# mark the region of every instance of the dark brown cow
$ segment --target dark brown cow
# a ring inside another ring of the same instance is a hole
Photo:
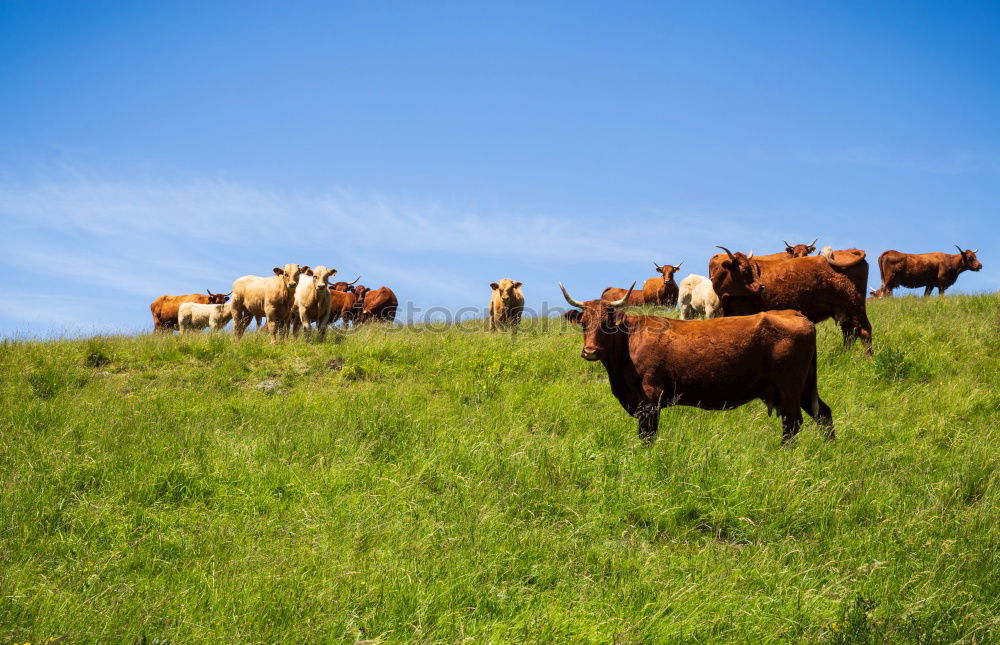
[[[178,328],[178,316],[180,305],[186,302],[202,304],[224,304],[228,301],[230,294],[213,293],[206,289],[208,295],[198,294],[191,294],[178,296],[164,295],[156,299],[150,306],[154,324],[154,331],[170,331]]]
[[[600,361],[607,370],[612,392],[627,412],[638,420],[639,437],[649,443],[657,433],[660,409],[674,405],[687,405],[713,410],[733,409],[758,398],[782,418],[783,442],[795,436],[801,426],[803,409],[826,429],[827,437],[834,438],[832,413],[817,393],[816,327],[797,311],[770,311],[754,315],[698,321],[681,321],[663,317],[627,315],[618,308],[627,303],[627,296],[617,301],[593,300],[582,302],[574,300],[560,283],[566,302],[580,310],[576,316],[565,316],[583,327],[584,345],[580,356],[589,361]]]
[[[786,251],[772,254],[758,255],[754,255],[752,250],[748,256],[754,260],[764,262],[789,259],[808,256],[815,251],[817,238],[811,243],[791,245],[784,241]],[[717,272],[722,262],[727,259],[727,254],[717,254],[710,258],[709,267],[709,279]]]
[[[955,283],[959,274],[966,270],[979,271],[983,267],[976,255],[979,250],[963,250],[957,246],[959,254],[948,254],[940,252],[915,254],[909,254],[891,250],[883,252],[878,259],[882,280],[880,290],[872,292],[875,297],[891,296],[894,289],[898,287],[915,288],[924,287],[924,297],[929,296],[934,288],[938,288],[939,295],[943,295],[946,289]]]
[[[398,305],[398,299],[390,288],[383,286],[376,289],[364,291],[361,297],[361,310],[356,322],[361,323],[376,321],[393,322]]]
[[[866,354],[870,358],[872,354],[871,325],[866,314],[864,297],[848,277],[833,268],[825,257],[811,256],[767,263],[763,272],[761,264],[752,262],[750,258],[742,253],[733,254],[723,247],[719,247],[726,251],[729,259],[725,260],[712,280],[713,288],[719,297],[724,316],[746,315],[769,310],[796,309],[815,324],[832,317],[840,324],[846,345],[858,337],[862,339]]]
[[[676,265],[659,265],[654,262],[657,271],[661,276],[645,280],[642,291],[633,291],[629,297],[628,306],[651,305],[657,305],[672,308],[676,306],[679,292],[679,288],[673,276],[683,263]],[[626,294],[627,289],[612,287],[608,287],[602,292],[601,299],[606,300],[618,300]]]

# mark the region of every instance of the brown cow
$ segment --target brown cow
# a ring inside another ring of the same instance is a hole
[[[784,252],[761,255],[754,255],[752,251],[747,256],[757,261],[768,261],[783,260],[800,257],[804,257],[808,256],[815,251],[817,238],[811,243],[791,245],[784,241],[785,247]],[[709,275],[710,279],[717,272],[723,261],[727,259],[727,254],[717,254],[710,258],[709,267]]]
[[[866,314],[864,297],[848,277],[833,268],[825,257],[809,256],[765,264],[766,270],[742,253],[733,254],[724,247],[719,247],[726,251],[729,259],[725,260],[712,280],[713,288],[719,297],[724,316],[746,315],[769,310],[796,309],[814,323],[833,317],[841,326],[845,344],[849,344],[856,337],[861,337],[868,358],[872,356],[871,325]]]
[[[979,271],[983,267],[976,255],[979,250],[963,250],[957,246],[959,254],[948,254],[940,252],[913,254],[904,253],[893,250],[886,251],[879,256],[879,266],[882,280],[880,290],[871,292],[875,297],[891,296],[894,289],[900,286],[908,288],[924,287],[924,297],[929,296],[934,288],[938,288],[939,295],[943,295],[946,289],[955,283],[959,274],[966,270]]]
[[[649,443],[657,433],[660,409],[677,404],[712,410],[732,409],[758,398],[782,417],[783,443],[795,436],[801,426],[803,409],[825,428],[828,438],[834,437],[831,409],[817,395],[816,327],[797,311],[769,311],[754,315],[698,321],[681,321],[663,317],[627,315],[618,309],[627,302],[627,295],[618,301],[593,300],[582,302],[574,300],[560,283],[566,302],[580,310],[577,316],[567,318],[582,325],[584,340],[581,356],[588,361],[600,361],[607,370],[612,392],[627,412],[638,420],[639,437]]]
[[[641,291],[633,291],[629,297],[628,306],[657,305],[672,308],[676,306],[678,298],[679,288],[674,278],[675,272],[679,270],[683,262],[677,265],[659,265],[653,262],[660,277],[646,279]],[[601,299],[606,300],[617,300],[625,296],[627,290],[622,288],[608,287],[602,292]]]
[[[355,320],[355,324],[366,323],[372,321],[393,322],[398,305],[398,299],[390,288],[383,286],[372,290],[365,290],[360,295],[361,301],[360,312]]]
[[[180,305],[186,302],[201,304],[224,304],[228,301],[230,294],[213,293],[206,289],[208,295],[192,294],[178,296],[164,295],[156,299],[150,306],[154,324],[154,331],[163,332],[178,328],[178,317]]]
[[[862,297],[866,296],[869,273],[869,265],[866,259],[865,251],[855,248],[840,250],[832,250],[830,246],[825,246],[820,255],[826,258],[834,269],[848,277]]]
[[[339,319],[343,319],[343,325],[345,329],[353,318],[352,313],[357,302],[357,297],[352,286],[351,291],[335,289],[334,286],[330,286],[330,313],[328,322],[331,326]]]

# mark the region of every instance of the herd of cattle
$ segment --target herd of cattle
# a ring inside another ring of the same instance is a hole
[[[297,334],[303,329],[309,334],[314,323],[321,339],[328,326],[342,319],[344,325],[358,325],[371,321],[393,321],[399,300],[388,286],[371,289],[357,283],[361,276],[350,282],[328,282],[338,271],[324,266],[312,267],[287,264],[283,267],[273,269],[274,276],[263,277],[248,275],[235,280],[230,294],[215,293],[160,296],[150,305],[155,331],[171,331],[177,328],[181,333],[204,330],[221,331],[232,319],[235,339],[242,337],[252,319],[260,329],[264,320],[273,343],[280,336],[287,336],[290,331]]]
[[[786,246],[784,252],[767,255],[731,251],[724,247],[709,260],[709,276],[688,275],[679,285],[673,279],[681,265],[655,265],[657,276],[646,280],[641,290],[607,287],[599,299],[576,301],[560,283],[564,299],[574,308],[563,315],[583,328],[582,358],[603,363],[614,395],[629,414],[638,419],[638,434],[650,442],[657,432],[660,409],[677,404],[710,409],[733,409],[758,398],[782,418],[783,442],[795,436],[806,412],[833,438],[832,409],[819,397],[815,323],[832,318],[840,325],[845,345],[860,337],[867,357],[872,357],[872,328],[865,309],[869,266],[863,249],[823,250],[816,256],[816,242]],[[151,306],[155,330],[222,330],[232,318],[235,338],[240,338],[252,320],[265,320],[272,342],[289,333],[309,332],[313,323],[321,339],[327,326],[342,318],[344,325],[393,320],[399,300],[388,286],[370,290],[355,281],[328,283],[337,270],[288,264],[267,277],[245,276],[236,280],[229,294],[162,295]],[[975,251],[958,248],[959,254],[885,252],[880,255],[881,287],[870,294],[874,298],[890,296],[896,287],[924,287],[927,297],[935,287],[942,295],[964,270],[978,271],[982,268]],[[521,282],[504,279],[490,284],[489,329],[517,328],[525,305]],[[681,308],[681,320],[651,315],[628,315],[624,307],[648,304]]]

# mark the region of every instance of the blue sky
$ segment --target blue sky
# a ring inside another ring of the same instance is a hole
[[[1000,3],[867,3],[291,2],[5,2],[0,7],[0,335],[135,331],[150,327],[148,304],[159,294],[227,290],[233,279],[289,262],[331,265],[371,286],[388,285],[416,308],[486,306],[490,282],[504,276],[524,281],[528,305],[560,301],[556,281],[564,281],[577,297],[596,297],[602,288],[652,276],[651,262],[685,262],[681,273],[704,273],[715,243],[764,253],[780,250],[782,239],[867,249],[872,261],[885,248],[916,252],[979,246],[984,270],[959,278],[960,291],[1000,290],[1000,38]]]

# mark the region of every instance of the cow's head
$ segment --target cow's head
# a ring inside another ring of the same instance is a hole
[[[313,284],[316,291],[320,292],[328,289],[328,280],[337,273],[337,269],[329,269],[322,265],[312,268],[306,267],[302,272],[313,278]]]
[[[654,265],[658,273],[662,275],[665,284],[673,279],[674,274],[679,270],[683,262],[677,265],[657,265],[654,260]]]
[[[973,271],[977,271],[981,270],[982,266],[981,262],[978,260],[977,255],[979,249],[971,250],[963,250],[956,245],[961,256],[962,266]]]
[[[300,276],[303,272],[309,271],[309,267],[305,266],[301,267],[297,264],[287,264],[282,268],[273,268],[274,274],[283,280],[286,288],[293,289],[296,287]]]
[[[209,304],[225,304],[229,299],[231,292],[229,294],[213,293],[209,290],[206,291],[209,297]]]
[[[354,286],[360,279],[360,274],[354,281],[350,282],[339,281],[332,284],[329,288],[333,291],[350,292],[356,291]]]
[[[505,278],[497,282],[490,283],[491,289],[499,294],[499,296],[504,305],[511,305],[515,300],[517,295],[517,290],[522,286],[522,282],[515,281]]]
[[[572,298],[560,282],[560,288],[567,302],[576,309],[564,314],[565,318],[583,327],[584,343],[580,356],[589,361],[595,361],[607,356],[612,351],[616,333],[625,332],[626,313],[620,309],[626,304],[635,286],[634,281],[623,298],[613,301],[608,301],[599,299],[581,302]]]
[[[354,292],[357,299],[357,303],[360,305],[364,301],[366,294],[371,290],[363,285],[356,285],[354,288]]]
[[[804,257],[812,254],[816,249],[815,245],[819,238],[815,238],[811,244],[802,244],[790,245],[787,241],[783,241],[786,247],[785,252],[792,258]]]
[[[718,246],[727,253],[728,259],[722,261],[720,268],[712,278],[713,288],[720,297],[725,294],[729,297],[759,296],[764,287],[759,280],[761,273],[759,264],[751,261],[754,254],[745,255],[741,252],[733,253],[724,247]]]

